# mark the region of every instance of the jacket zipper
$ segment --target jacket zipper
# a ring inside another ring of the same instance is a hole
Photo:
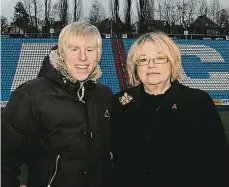
[[[55,171],[53,175],[50,180],[49,179],[48,186],[46,187],[51,187],[52,182],[56,175],[58,167],[58,163],[60,155],[58,155],[56,159],[55,170]]]

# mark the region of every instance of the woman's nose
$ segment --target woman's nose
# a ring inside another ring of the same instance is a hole
[[[150,59],[149,62],[148,67],[150,67],[151,68],[156,66],[154,59]]]

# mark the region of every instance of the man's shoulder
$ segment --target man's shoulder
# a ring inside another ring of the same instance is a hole
[[[99,90],[99,92],[102,92],[106,94],[108,98],[109,97],[113,97],[114,94],[113,93],[112,88],[104,84],[98,83],[97,84],[97,90]]]
[[[97,88],[104,90],[108,90],[112,91],[111,87],[110,87],[106,85],[101,83],[97,83]]]
[[[42,92],[42,90],[48,90],[46,89],[50,88],[50,86],[51,82],[44,78],[37,78],[30,80],[26,82],[25,82],[17,87],[15,91],[24,92],[30,95],[36,94]]]

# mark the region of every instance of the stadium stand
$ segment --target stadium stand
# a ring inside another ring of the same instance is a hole
[[[174,40],[178,45],[181,51],[182,59],[182,63],[183,77],[181,81],[182,83],[191,87],[201,89],[207,91],[215,101],[219,105],[229,105],[229,41],[223,40],[225,41],[205,40]],[[127,53],[131,45],[134,41],[134,39],[124,39],[124,43],[126,52]]]
[[[118,78],[115,67],[114,58],[113,52],[111,46],[111,40],[109,39],[103,39],[103,48],[102,57],[100,61],[100,66],[102,70],[102,77],[98,81],[104,84],[109,85],[115,93],[119,91],[120,89]]]
[[[118,39],[113,39],[111,43],[112,43],[112,47],[114,56],[116,71],[118,76],[120,88],[121,90],[126,88],[129,87],[128,80],[128,75],[126,69],[126,56],[127,56],[125,52],[124,44],[123,44],[122,40]]]
[[[43,59],[49,52],[51,48],[57,44],[57,39],[7,39],[3,38],[2,41],[2,46],[1,50],[2,58],[1,66],[2,70],[1,81],[1,106],[5,106],[10,97],[12,91],[21,84],[29,80],[36,78],[42,64]],[[118,80],[114,63],[113,54],[110,40],[106,39],[107,40],[103,40],[103,54],[100,63],[100,65],[103,71],[103,75],[99,81],[112,87],[113,91],[116,92],[120,91]]]
[[[218,105],[229,105],[229,41],[225,40],[174,40],[180,47],[182,56],[183,78],[181,82],[191,87],[206,90],[212,97]],[[1,46],[1,52],[2,58],[1,65],[2,71],[1,78],[1,106],[5,105],[9,99],[12,91],[21,84],[36,77],[42,64],[43,59],[49,52],[52,47],[57,44],[57,39],[29,39],[7,38],[2,38]],[[124,76],[119,75],[115,66],[117,55],[121,55],[121,59],[125,58],[130,46],[134,41],[134,39],[124,39],[120,42],[124,43],[124,47],[114,49],[112,42],[112,39],[103,39],[103,52],[100,64],[103,74],[99,81],[110,86],[116,94],[122,88],[120,85],[120,80]]]
[[[182,56],[183,78],[181,82],[191,87],[201,89],[207,91],[212,97],[217,105],[225,105],[229,106],[229,40],[179,40],[173,39],[180,47]],[[42,64],[43,59],[49,52],[51,48],[57,44],[57,39],[25,39],[1,37],[1,108],[5,106],[7,103],[13,90],[21,84],[36,77]],[[115,93],[127,86],[128,86],[123,80],[126,76],[124,60],[129,49],[134,40],[126,38],[122,40],[113,42],[113,39],[103,39],[103,52],[100,64],[103,74],[99,81],[111,87]],[[227,106],[226,112],[224,109],[220,114],[223,122],[228,139],[229,139],[229,111]],[[22,169],[22,173],[20,177],[22,185],[26,183],[27,173],[27,168],[24,164],[21,168]],[[114,46],[118,43],[121,47]],[[118,73],[118,71],[123,73],[124,75]]]

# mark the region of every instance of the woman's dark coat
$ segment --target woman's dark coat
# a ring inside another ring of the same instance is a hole
[[[170,88],[164,95],[150,95],[145,92],[142,85],[127,90],[119,93],[114,97],[111,115],[111,145],[113,156],[113,187],[131,187],[135,186],[142,187],[151,187],[170,186],[195,187],[199,186],[204,187],[212,186],[217,187],[229,187],[229,148],[228,141],[225,135],[221,119],[217,112],[212,100],[206,92],[199,90],[189,88],[175,81]],[[123,98],[129,96],[128,103],[123,104]]]

